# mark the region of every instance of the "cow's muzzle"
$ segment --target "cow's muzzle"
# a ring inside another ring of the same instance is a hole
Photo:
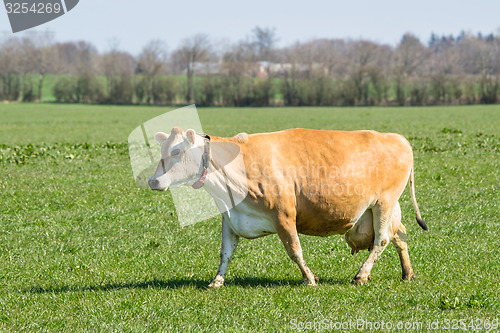
[[[160,190],[159,185],[160,185],[160,181],[158,179],[151,177],[150,177],[148,181],[149,187],[153,190]]]

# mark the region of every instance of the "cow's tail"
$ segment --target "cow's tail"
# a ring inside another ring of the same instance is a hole
[[[420,227],[425,230],[429,230],[425,222],[422,218],[419,209],[418,204],[416,200],[415,194],[414,179],[414,166],[412,166],[412,167],[409,179],[409,184],[411,197],[414,209],[415,209],[416,215],[416,219]]]

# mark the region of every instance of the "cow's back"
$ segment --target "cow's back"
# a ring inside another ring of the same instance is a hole
[[[295,210],[297,229],[301,233],[315,235],[325,235],[347,232],[366,209],[372,206],[379,200],[391,196],[399,197],[405,186],[413,163],[412,150],[405,138],[397,134],[368,131],[335,131],[300,129],[292,129],[279,132],[250,135],[241,148],[247,171],[249,190],[249,197],[263,209],[274,210]]]

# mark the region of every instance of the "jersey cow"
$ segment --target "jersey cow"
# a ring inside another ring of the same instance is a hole
[[[244,188],[245,198],[222,214],[222,242],[218,273],[208,287],[222,287],[229,263],[237,246],[239,237],[254,238],[277,233],[291,259],[299,266],[306,284],[314,286],[317,280],[304,261],[298,234],[321,236],[344,234],[352,254],[365,249],[369,250],[370,254],[354,278],[352,283],[366,283],[370,277],[371,268],[391,241],[396,248],[401,262],[403,280],[412,280],[415,276],[410,262],[406,240],[406,230],[401,221],[401,211],[398,201],[408,181],[412,201],[418,224],[426,231],[427,227],[421,217],[415,197],[413,155],[409,142],[402,135],[372,131],[341,131],[298,129],[291,129],[278,132],[248,135],[243,132],[232,138],[214,137],[174,127],[169,135],[162,132],[156,134],[157,141],[161,143],[161,160],[155,173],[149,180],[150,189],[163,191],[170,187],[187,185],[197,189],[203,186],[212,197],[220,199],[229,189],[225,184],[230,182]],[[222,167],[221,157],[229,147],[237,147],[244,163],[245,170],[234,170],[228,165]]]

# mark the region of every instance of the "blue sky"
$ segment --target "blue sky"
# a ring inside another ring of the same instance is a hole
[[[499,33],[500,23],[500,0],[479,0],[462,2],[447,0],[431,0],[410,1],[395,0],[363,1],[324,1],[312,0],[296,2],[286,1],[257,0],[240,2],[234,1],[225,1],[115,0],[80,0],[79,4],[70,12],[59,18],[35,29],[53,31],[57,41],[78,40],[86,40],[92,42],[101,52],[109,49],[112,40],[118,41],[120,49],[136,54],[151,39],[161,39],[167,44],[169,51],[174,50],[182,39],[201,32],[208,34],[218,47],[248,36],[255,26],[274,27],[280,39],[279,45],[285,45],[318,37],[335,38],[369,39],[373,41],[395,45],[406,31],[417,35],[422,41],[427,42],[432,31],[438,34],[457,34],[463,29],[470,32]],[[7,15],[2,7],[0,11],[0,32],[10,31]]]

